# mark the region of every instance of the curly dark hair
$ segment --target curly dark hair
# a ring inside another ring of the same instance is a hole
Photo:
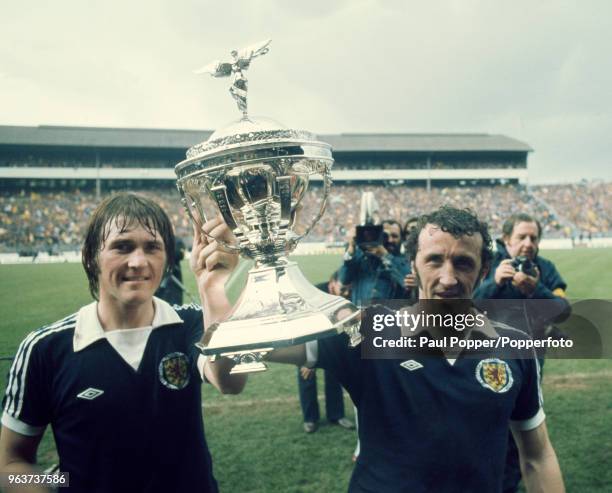
[[[109,234],[109,224],[114,221],[121,232],[131,229],[134,225],[139,225],[154,236],[159,235],[164,242],[166,257],[166,271],[173,265],[175,245],[175,238],[172,225],[167,215],[157,203],[145,197],[130,193],[118,193],[107,198],[96,208],[89,222],[82,251],[82,261],[89,283],[89,289],[93,298],[98,300],[100,271],[98,259],[100,251]]]
[[[468,209],[459,209],[448,206],[443,206],[431,213],[422,215],[418,219],[416,227],[410,233],[406,241],[407,254],[411,262],[415,260],[418,247],[418,239],[421,232],[427,224],[432,224],[440,227],[442,231],[449,233],[456,238],[467,235],[471,236],[479,232],[483,240],[481,255],[481,270],[489,267],[492,259],[492,241],[488,231],[488,224],[479,220],[475,213]]]

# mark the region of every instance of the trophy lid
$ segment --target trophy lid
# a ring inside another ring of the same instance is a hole
[[[234,122],[214,132],[207,141],[192,146],[187,152],[186,156],[188,160],[196,159],[201,160],[233,149],[280,145],[294,143],[318,143],[316,135],[308,131],[291,129],[269,118],[259,118],[247,117]]]
[[[196,71],[196,73],[206,73],[216,77],[232,77],[230,92],[242,113],[242,118],[214,132],[207,141],[195,145],[187,151],[185,160],[177,164],[175,171],[179,177],[197,170],[229,165],[232,161],[231,156],[237,162],[275,155],[279,149],[283,148],[282,156],[296,155],[332,161],[330,145],[319,141],[313,133],[307,131],[291,129],[269,118],[252,117],[247,114],[247,94],[248,86],[245,73],[254,58],[266,54],[269,50],[270,39],[240,50],[233,50],[231,60],[225,62],[217,60]]]

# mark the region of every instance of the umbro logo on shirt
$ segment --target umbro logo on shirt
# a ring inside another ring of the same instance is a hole
[[[92,400],[98,397],[104,393],[104,391],[99,389],[93,388],[90,387],[77,395],[77,398],[79,398],[87,400]]]
[[[423,366],[422,364],[414,360],[408,360],[401,363],[400,364],[402,367],[410,371],[413,371],[424,367]]]

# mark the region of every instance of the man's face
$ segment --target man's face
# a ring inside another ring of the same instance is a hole
[[[400,253],[401,241],[401,233],[399,225],[395,224],[383,224],[383,231],[386,233],[387,239],[384,244],[384,246],[388,252],[394,255],[398,255]]]
[[[112,220],[107,226],[109,234],[99,253],[98,261],[100,270],[99,279],[99,295],[100,301],[105,300],[114,304],[129,306],[150,302],[161,281],[164,272],[166,261],[166,255],[165,246],[160,235],[154,236],[140,225],[136,225],[127,230],[122,232],[118,229],[116,221]]]
[[[427,224],[419,234],[417,255],[413,263],[413,271],[418,275],[419,289],[419,298],[424,299],[470,299],[479,277],[481,269],[481,252],[483,244],[482,236],[478,232],[471,236],[464,236],[457,238],[450,234],[442,231],[437,225]]]
[[[526,256],[532,260],[537,255],[539,242],[538,233],[538,228],[536,222],[520,222],[515,224],[511,236],[508,238],[504,238],[505,244],[509,254],[513,258],[519,256]]]

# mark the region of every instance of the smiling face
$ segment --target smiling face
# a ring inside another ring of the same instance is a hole
[[[481,253],[483,246],[483,240],[481,234],[477,232],[472,235],[464,235],[456,238],[452,235],[441,230],[439,226],[432,224],[427,224],[420,233],[418,240],[418,247],[415,259],[413,263],[413,270],[418,276],[420,299],[470,299],[474,289],[480,277],[482,264]]]
[[[525,256],[533,260],[538,252],[539,238],[539,230],[536,222],[519,222],[515,224],[510,237],[505,237],[504,240],[509,255],[513,258],[519,256]]]
[[[107,226],[108,234],[100,249],[98,258],[99,272],[99,299],[117,305],[126,306],[133,306],[150,302],[161,281],[166,266],[166,253],[164,243],[160,235],[148,231],[137,223],[128,228],[120,229],[116,221],[111,221]]]

